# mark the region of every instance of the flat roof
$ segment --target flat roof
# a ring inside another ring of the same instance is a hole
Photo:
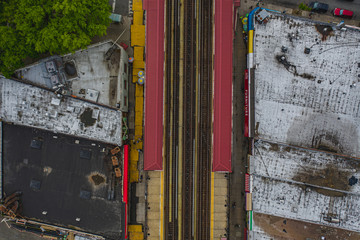
[[[315,224],[299,221],[287,218],[280,217],[257,213],[253,213],[253,219],[254,223],[253,228],[249,235],[249,239],[254,240],[271,240],[275,239],[279,240],[286,239],[321,239],[321,237],[325,237],[327,239],[333,239],[336,235],[336,239],[347,240],[356,240],[360,238],[360,233],[353,232],[342,229],[337,228],[333,228],[326,226],[322,226]]]
[[[335,196],[323,194],[322,189],[314,186],[310,186],[297,182],[286,181],[262,176],[252,175],[253,182],[252,203],[254,212],[272,215],[287,218],[334,227],[359,232],[360,220],[360,194],[349,193],[343,196]],[[341,221],[338,223],[331,223],[323,219],[328,216],[332,216]]]
[[[250,157],[250,171],[252,178],[252,199],[254,212],[292,219],[354,231],[360,232],[360,183],[350,184],[350,179],[360,179],[360,161],[356,159],[347,158],[329,153],[301,148],[259,140],[254,143],[254,155]],[[332,216],[340,220],[340,223],[329,223],[323,219],[328,216]]]
[[[255,89],[255,137],[275,142],[286,143],[292,145],[326,150],[354,157],[360,158],[360,96],[359,92],[360,56],[360,31],[349,28],[334,29],[326,23],[322,23],[275,13],[271,13],[268,23],[262,24],[255,22],[254,51],[255,77],[254,81]]]
[[[74,227],[81,230],[105,236],[114,239],[120,238],[123,227],[123,210],[124,206],[121,200],[121,182],[114,177],[109,151],[108,150],[114,146],[89,140],[27,127],[3,123],[3,161],[4,171],[3,175],[4,187],[4,192],[8,194],[18,191],[23,193],[21,197],[23,208],[22,215],[28,218],[51,224],[68,227]],[[113,192],[114,198],[108,201]],[[44,216],[43,211],[48,212]],[[80,217],[80,221],[75,220]]]
[[[232,59],[233,49],[233,0],[215,0],[215,12],[214,16],[215,26],[215,35],[214,74],[214,100],[213,139],[213,171],[220,171],[231,172],[232,133],[232,75],[233,63]]]
[[[64,96],[59,97],[53,92],[37,87],[14,80],[6,79],[0,75],[0,116],[3,121],[52,131],[105,142],[118,145],[122,145],[122,112],[87,102],[76,98]]]
[[[40,85],[51,89],[56,87],[57,83],[52,81],[51,76],[55,73],[49,73],[47,69],[46,64],[54,61],[57,75],[60,79],[60,83],[67,86],[71,90],[73,95],[103,104],[115,107],[122,100],[123,82],[122,77],[127,79],[128,69],[128,56],[125,50],[118,45],[110,41],[89,46],[85,49],[61,56],[53,56],[42,60],[34,64],[25,67],[16,71],[15,74],[18,79],[27,80]],[[65,69],[68,63],[75,67],[74,75],[67,74]],[[90,97],[89,90],[99,95],[95,97]],[[108,51],[113,53],[110,55],[105,55]],[[114,51],[111,51],[112,46],[114,46]]]
[[[143,2],[146,13],[146,63],[145,70],[146,74],[145,95],[145,99],[144,136],[144,170],[162,170],[163,167],[162,162],[163,124],[163,98],[164,64],[164,0],[147,0]]]
[[[255,142],[254,147],[255,155],[250,156],[250,174],[257,176],[261,176],[272,179],[291,182],[295,182],[306,185],[320,187],[318,190],[326,195],[335,196],[343,196],[344,199],[349,194],[355,194],[360,195],[360,184],[356,184],[352,186],[349,185],[349,179],[354,176],[355,178],[360,179],[360,160],[348,158],[328,153],[296,147],[292,147],[288,145],[278,144],[260,140]]]

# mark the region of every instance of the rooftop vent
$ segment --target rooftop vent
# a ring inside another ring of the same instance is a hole
[[[35,180],[33,178],[30,182],[30,188],[36,191],[39,191],[41,186],[41,182],[39,180]]]
[[[91,195],[91,193],[90,192],[85,190],[81,190],[80,193],[80,198],[83,199],[90,199]]]
[[[55,62],[53,61],[49,61],[45,63],[46,68],[48,73],[55,73],[57,69],[56,68]]]
[[[67,75],[71,77],[75,77],[77,76],[77,72],[74,62],[66,62],[64,68],[65,71]]]
[[[36,149],[41,149],[42,145],[42,141],[41,141],[37,139],[33,139],[31,142],[30,147]]]
[[[91,155],[92,155],[91,151],[88,149],[81,149],[80,154],[80,158],[85,159],[91,159]]]

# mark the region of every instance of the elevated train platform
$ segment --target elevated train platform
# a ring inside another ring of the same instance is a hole
[[[163,160],[164,156],[164,117],[165,113],[164,106],[164,77],[165,51],[164,46],[166,30],[164,28],[164,17],[166,5],[164,0],[144,0],[143,4],[146,18],[146,34],[145,51],[146,57],[145,72],[146,76],[145,91],[144,162],[144,170],[148,171],[145,176],[147,184],[146,191],[147,201],[145,233],[148,239],[167,239],[166,216],[164,210],[171,206],[165,206],[167,197],[166,192],[165,170],[166,164]],[[213,51],[214,57],[212,67],[213,71],[212,88],[212,123],[211,132],[212,136],[211,167],[211,179],[210,192],[211,204],[209,209],[210,215],[210,239],[222,239],[228,237],[228,219],[229,203],[228,174],[231,170],[232,138],[232,92],[233,62],[232,57],[233,47],[233,13],[234,5],[233,0],[213,0],[214,13],[212,17],[213,31]],[[183,18],[183,11],[180,15],[180,23],[184,23]],[[180,0],[180,6],[185,6],[184,1]],[[197,42],[196,51],[201,48]],[[179,178],[185,173],[179,171]],[[180,207],[176,212],[181,215]],[[194,2],[201,4],[200,0]],[[185,49],[184,45],[180,49]]]

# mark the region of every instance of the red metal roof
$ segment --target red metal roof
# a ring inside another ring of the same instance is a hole
[[[163,129],[163,76],[164,54],[164,0],[146,0],[144,3],[144,10],[146,10],[146,66],[145,71],[146,75],[145,90],[145,118],[144,141],[144,170],[162,170],[162,151]]]
[[[220,171],[231,172],[232,129],[232,67],[233,63],[232,59],[233,43],[233,0],[215,0],[215,44],[214,67],[214,119],[213,142],[213,171]]]

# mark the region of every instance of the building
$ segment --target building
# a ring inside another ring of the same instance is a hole
[[[62,93],[68,95],[73,95],[89,101],[117,108],[124,112],[128,112],[128,73],[129,69],[128,62],[128,56],[125,50],[117,44],[110,41],[109,42],[101,43],[89,46],[87,49],[81,50],[62,56],[53,56],[43,59],[36,63],[17,70],[15,74],[18,79],[29,81],[33,83]]]
[[[247,106],[249,106],[248,131],[253,142],[252,153],[249,159],[250,191],[252,198],[252,205],[249,212],[249,239],[286,239],[290,238],[301,239],[317,239],[321,237],[331,238],[335,232],[342,239],[358,239],[360,230],[358,220],[360,216],[359,207],[360,190],[358,180],[360,176],[359,168],[360,126],[360,96],[357,84],[360,80],[360,31],[349,27],[338,27],[334,24],[323,23],[281,14],[273,11],[260,12],[268,17],[266,23],[256,20],[258,8],[249,15],[249,32],[248,79],[247,86],[248,90]]]
[[[54,92],[18,81],[0,77],[0,117],[2,121],[47,130],[58,133],[87,138],[116,145],[122,145],[122,111],[102,106],[69,96],[58,94]]]
[[[2,144],[1,164],[3,169],[1,176],[1,192],[4,199],[16,192],[21,192],[17,199],[19,207],[8,206],[16,212],[16,221],[12,217],[8,218],[11,226],[19,230],[31,232],[39,235],[65,238],[70,234],[88,239],[122,239],[122,232],[125,228],[125,204],[122,200],[122,183],[121,178],[117,178],[112,165],[110,149],[115,146],[87,139],[55,133],[51,131],[0,122],[1,126]],[[118,152],[117,157],[122,161],[122,155]]]

